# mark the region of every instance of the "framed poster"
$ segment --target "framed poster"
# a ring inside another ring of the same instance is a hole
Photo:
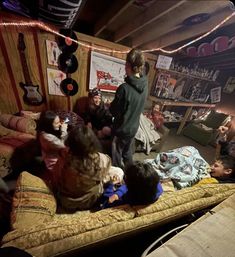
[[[235,77],[229,77],[229,78],[226,83],[225,87],[223,88],[223,92],[229,94],[231,94],[235,89]]]
[[[58,47],[57,43],[55,41],[47,40],[46,41],[47,57],[48,63],[49,65],[58,66],[58,58],[61,53],[61,51]]]
[[[216,103],[220,102],[221,98],[221,87],[217,87],[212,89],[211,89],[210,93],[211,99],[211,103]]]
[[[162,72],[160,72],[157,77],[155,85],[153,87],[152,94],[153,96],[166,98],[167,97],[166,94],[168,95],[168,87],[170,78],[170,74]]]
[[[65,79],[66,78],[66,74],[59,70],[48,68],[47,69],[48,88],[48,91],[49,95],[65,96],[65,95],[61,90],[60,85],[61,81]]]
[[[124,83],[125,73],[125,60],[102,54],[92,51],[91,54],[90,76],[89,83],[89,89],[92,89],[96,87],[103,91],[111,92],[115,92],[120,84]]]

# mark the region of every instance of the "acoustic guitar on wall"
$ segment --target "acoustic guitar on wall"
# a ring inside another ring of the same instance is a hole
[[[25,55],[25,48],[26,48],[24,40],[24,35],[23,33],[19,33],[18,40],[18,48],[20,56],[21,64],[22,64],[23,72],[25,80],[25,83],[21,82],[20,83],[21,88],[25,91],[24,92],[23,99],[26,104],[31,105],[40,105],[42,104],[44,100],[43,97],[39,91],[39,87],[37,84],[36,86],[32,84],[32,82],[30,78],[29,71]]]

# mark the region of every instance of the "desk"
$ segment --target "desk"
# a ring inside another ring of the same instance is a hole
[[[161,246],[146,256],[149,257],[161,257],[165,256],[170,257],[199,257],[197,256],[204,257],[210,256],[217,257],[235,257],[235,246],[234,242],[235,228],[235,193],[228,198],[209,212],[200,218],[178,234],[169,240]]]
[[[149,96],[148,99],[151,101],[155,102],[159,102],[164,106],[184,106],[188,107],[186,111],[182,120],[181,121],[177,131],[177,135],[179,135],[184,127],[186,122],[190,116],[192,112],[193,107],[211,108],[213,108],[217,105],[213,104],[199,103],[193,102],[189,102],[175,101],[159,98],[153,96]]]

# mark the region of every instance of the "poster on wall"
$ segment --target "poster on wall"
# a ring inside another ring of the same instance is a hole
[[[212,89],[211,89],[210,93],[211,99],[211,103],[216,103],[220,102],[221,98],[221,87],[217,87]]]
[[[46,41],[47,57],[48,63],[49,65],[58,66],[58,58],[61,53],[61,51],[58,47],[57,43],[55,41],[47,40]]]
[[[173,58],[171,57],[166,56],[162,55],[159,55],[157,60],[156,67],[156,68],[165,69],[169,69]]]
[[[111,92],[115,92],[117,90],[118,86],[124,83],[125,73],[125,60],[102,54],[92,51],[91,54],[90,76],[89,83],[89,89],[92,89],[96,87],[103,91]]]
[[[153,96],[167,98],[168,96],[168,87],[170,79],[170,74],[160,72],[157,77],[155,85],[153,85],[152,94]]]
[[[235,77],[229,77],[229,78],[226,83],[225,87],[223,88],[223,92],[227,94],[230,94],[234,92],[235,88]]]
[[[50,95],[65,96],[61,90],[60,84],[62,80],[64,80],[66,78],[66,74],[59,70],[48,68],[47,67],[47,71],[48,87],[48,92]]]

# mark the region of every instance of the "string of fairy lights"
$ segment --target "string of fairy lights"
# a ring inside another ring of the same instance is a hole
[[[30,22],[26,22],[22,21],[24,22],[0,22],[0,27],[36,27],[40,29],[44,30],[60,37],[71,40],[72,42],[76,43],[81,46],[89,49],[94,50],[100,51],[108,53],[114,53],[125,54],[129,52],[129,50],[118,50],[105,48],[103,47],[99,47],[87,44],[82,42],[78,40],[73,39],[62,34],[41,22],[37,21]],[[160,47],[159,48],[145,49],[141,51],[147,53],[158,51],[159,51],[163,53],[170,54],[177,52],[190,45],[206,37],[215,31],[229,20],[235,15],[235,11],[232,12],[232,13],[225,18],[223,20],[210,30],[193,40],[173,50],[166,50]]]

